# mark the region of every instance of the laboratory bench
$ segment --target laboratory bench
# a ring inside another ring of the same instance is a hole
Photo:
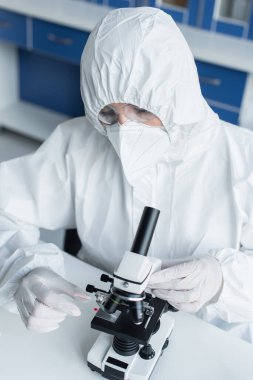
[[[82,51],[90,32],[99,20],[109,12],[112,8],[82,1],[72,0],[46,0],[42,2],[26,0],[0,0],[0,125],[19,132],[41,141],[47,138],[56,125],[69,118],[82,115],[84,111],[80,93],[80,59]],[[199,74],[203,95],[214,110],[223,119],[234,124],[238,124],[243,105],[252,91],[253,65],[253,41],[201,29],[191,25],[178,24],[186,39],[193,53]]]
[[[26,330],[19,316],[0,309],[0,318],[1,374],[1,380],[16,380],[20,378],[28,380],[43,380],[47,379],[66,380],[102,379],[102,377],[89,369],[86,362],[87,354],[98,336],[98,332],[90,328],[90,323],[96,312],[94,308],[96,305],[93,299],[79,304],[83,314],[79,317],[67,317],[58,330],[45,334],[40,334]],[[175,326],[171,336],[169,345],[160,358],[149,380],[252,380],[253,366],[253,345],[231,335],[199,319],[193,315],[181,312],[171,313],[175,320]],[[100,279],[101,271],[65,253],[66,278],[84,289],[88,283],[101,286]]]

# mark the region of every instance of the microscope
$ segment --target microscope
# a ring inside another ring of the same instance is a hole
[[[153,297],[151,293],[146,291],[150,276],[156,271],[161,270],[161,259],[146,256],[152,239],[160,211],[149,207],[145,207],[130,251],[126,251],[120,263],[112,277],[102,273],[101,281],[110,285],[107,291],[96,288],[92,285],[87,285],[86,292],[94,293],[99,308],[91,323],[91,327],[101,332],[88,354],[87,361],[91,370],[98,372],[105,378],[115,380],[148,380],[159,358],[169,343],[169,339],[174,325],[174,320],[168,311],[177,311],[164,300]]]

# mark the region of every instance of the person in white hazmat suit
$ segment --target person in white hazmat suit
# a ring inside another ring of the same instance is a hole
[[[249,341],[253,338],[253,132],[223,123],[207,104],[201,94],[197,72],[193,57],[181,33],[171,17],[158,9],[144,7],[112,10],[93,30],[85,47],[81,63],[81,90],[87,116],[71,120],[57,127],[50,137],[34,154],[2,163],[0,169],[0,305],[13,312],[18,310],[28,329],[40,332],[55,330],[67,315],[80,315],[80,310],[75,304],[75,299],[86,299],[85,292],[64,280],[63,259],[61,251],[52,244],[39,243],[38,227],[49,229],[77,228],[82,244],[80,255],[87,262],[111,273],[130,247],[145,204],[162,210],[149,253],[163,260],[163,269],[152,276],[149,285],[156,295],[167,300],[178,309],[198,314],[204,319]]]

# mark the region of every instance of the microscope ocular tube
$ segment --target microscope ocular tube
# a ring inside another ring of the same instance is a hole
[[[147,255],[148,251],[153,235],[156,225],[160,212],[160,210],[149,207],[145,207],[142,215],[134,241],[130,250],[132,252],[145,256]]]

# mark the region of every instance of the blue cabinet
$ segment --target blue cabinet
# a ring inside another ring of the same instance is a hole
[[[19,52],[19,81],[20,99],[27,102],[41,106],[48,109],[75,117],[84,114],[84,108],[81,97],[80,90],[80,68],[78,65],[67,62],[30,51],[21,49]]]
[[[252,21],[253,5],[253,0],[204,0],[203,15],[202,20],[200,26],[205,29],[209,29],[213,31],[227,34],[239,37],[245,38],[249,37]]]
[[[19,95],[20,100],[44,107],[46,109],[73,116],[79,116],[84,114],[84,110],[80,92],[80,60],[82,52],[89,36],[89,32],[82,31],[56,24],[26,17],[22,15],[0,9],[0,40],[5,40],[13,43],[18,46],[17,63],[18,63]],[[26,30],[29,29],[29,36]],[[29,41],[29,50],[28,45],[27,41]]]
[[[235,124],[239,123],[238,122],[239,113],[244,91],[247,76],[246,72],[239,71],[200,61],[196,61],[202,93],[211,107],[219,114],[220,118]]]
[[[135,5],[135,3],[134,3],[130,0],[108,0],[108,5],[112,7],[119,8],[130,7]],[[105,3],[104,5],[106,5]]]
[[[220,119],[236,125],[238,125],[239,119],[239,112],[233,111],[216,106],[215,102],[214,105],[211,100],[209,103],[209,104],[213,111],[218,114]]]
[[[6,11],[0,8],[0,39],[2,39],[20,46],[26,47],[27,33],[27,28],[26,23],[27,25],[26,17],[12,12]]]
[[[187,24],[196,26],[198,24],[199,16],[199,7],[201,0],[137,0],[137,5],[157,7],[169,14],[173,17],[174,21]]]
[[[33,20],[33,48],[35,51],[39,51],[55,57],[62,58],[62,59],[77,63],[79,64],[82,52],[88,38],[89,34],[88,32],[81,31],[67,27],[58,25],[51,23],[39,20]]]
[[[52,110],[73,116],[83,115],[84,111],[80,91],[80,58],[89,35],[89,32],[82,31],[52,23],[39,20],[33,19],[33,52],[20,51],[20,95],[21,99],[41,106]]]
[[[202,92],[206,99],[210,99],[239,108],[240,108],[245,85],[247,73],[236,70],[223,67],[217,65],[211,64],[204,62],[198,61],[196,62],[199,75]]]

